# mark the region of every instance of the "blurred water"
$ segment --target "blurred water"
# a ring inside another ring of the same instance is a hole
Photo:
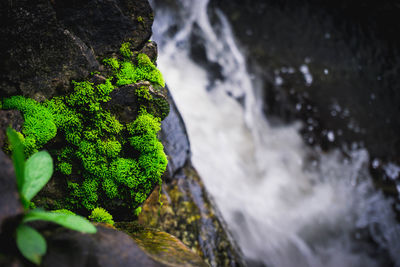
[[[307,147],[298,133],[299,123],[273,128],[263,114],[260,93],[260,81],[247,73],[244,55],[235,41],[228,22],[220,11],[214,10],[213,23],[209,22],[208,0],[178,0],[174,1],[151,1],[155,12],[153,39],[159,43],[159,55],[158,64],[181,112],[186,124],[192,147],[194,165],[200,173],[208,190],[214,198],[227,223],[249,262],[261,262],[269,266],[382,266],[390,263],[389,257],[400,266],[400,231],[391,208],[391,202],[374,189],[368,170],[369,156],[367,150],[351,150],[346,158],[338,150],[327,153]],[[222,78],[211,82],[214,70],[208,65],[193,58],[191,50],[199,44],[205,50],[206,62],[219,65]],[[306,83],[312,83],[312,77],[305,66],[300,71],[304,74]]]

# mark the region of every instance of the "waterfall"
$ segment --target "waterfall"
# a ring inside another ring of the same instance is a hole
[[[220,10],[208,10],[208,0],[155,1],[150,2],[155,10],[155,21],[153,27],[153,38],[159,45],[158,65],[162,72],[186,124],[192,148],[193,162],[248,261],[260,263],[270,266],[381,266],[389,256],[395,264],[400,266],[400,229],[391,208],[391,201],[374,188],[368,169],[369,156],[368,151],[361,149],[349,151],[349,156],[343,156],[341,152],[334,150],[328,153],[306,146],[298,132],[301,123],[272,127],[262,111],[260,80],[247,71],[245,56],[236,42],[228,21]],[[199,43],[204,52],[204,60],[195,59],[191,51]],[[211,78],[217,74],[222,77]],[[367,240],[369,235],[374,241]],[[209,66],[218,66],[217,70]]]

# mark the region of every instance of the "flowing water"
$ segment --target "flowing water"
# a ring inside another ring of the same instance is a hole
[[[336,150],[327,153],[305,145],[299,133],[300,123],[281,126],[272,126],[262,112],[260,80],[247,72],[245,56],[236,43],[229,24],[220,10],[213,10],[212,19],[207,11],[208,0],[178,0],[174,1],[151,1],[155,12],[155,21],[153,27],[153,38],[159,45],[158,65],[162,72],[186,124],[191,143],[194,163],[244,254],[250,266],[257,264],[272,266],[381,266],[391,263],[400,266],[400,229],[391,208],[391,201],[374,189],[368,169],[369,156],[367,150],[351,150],[346,157]],[[204,59],[193,57],[193,50],[197,47],[203,47]]]

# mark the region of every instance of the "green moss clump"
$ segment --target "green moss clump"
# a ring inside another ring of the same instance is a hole
[[[124,43],[119,50],[124,58],[123,62],[113,58],[105,59],[104,63],[110,67],[115,74],[102,84],[94,84],[88,81],[72,82],[73,92],[69,95],[56,97],[40,103],[28,98],[17,96],[5,99],[2,104],[3,108],[20,110],[24,114],[25,122],[20,138],[25,146],[25,150],[32,152],[38,150],[57,134],[59,139],[64,138],[63,147],[58,144],[53,146],[52,154],[56,156],[56,170],[66,177],[69,195],[62,201],[64,206],[77,211],[90,211],[101,205],[111,211],[117,208],[111,203],[120,203],[124,206],[134,211],[147,197],[157,183],[161,183],[161,177],[166,168],[167,160],[163,147],[156,134],[160,129],[160,119],[149,113],[145,102],[141,103],[142,107],[136,119],[126,125],[121,124],[116,117],[102,107],[102,104],[110,100],[110,94],[116,86],[143,80],[148,80],[154,83],[164,86],[164,82],[160,73],[146,55],[140,53],[134,60],[138,63],[134,63],[128,59],[134,56],[129,47],[129,43]],[[143,87],[136,93],[148,101],[153,100],[147,88]]]
[[[22,97],[24,96],[12,96],[12,97],[4,99],[2,103],[2,109],[16,109],[20,110],[23,114],[25,120],[22,131],[21,140],[24,145],[25,149],[25,154],[28,156],[38,151],[38,149],[48,142],[50,140],[56,136],[57,130],[52,113],[35,100]]]
[[[103,60],[103,63],[108,66],[112,68],[114,70],[118,70],[120,68],[120,64],[118,60],[119,59],[113,58],[107,58]]]
[[[71,164],[67,162],[60,162],[57,166],[61,173],[65,174],[66,175],[71,175],[72,171],[72,164]]]
[[[133,57],[133,53],[130,49],[131,44],[127,42],[126,42],[121,45],[120,52],[123,57],[127,59],[131,59],[132,55]]]
[[[154,99],[153,98],[150,93],[148,87],[144,86],[142,86],[137,89],[136,89],[135,93],[139,99],[140,101],[141,99],[150,101]]]
[[[112,225],[114,225],[114,221],[112,215],[105,210],[105,209],[97,207],[98,208],[93,209],[90,216],[88,218],[93,221],[95,222],[106,223]]]
[[[155,83],[165,88],[165,83],[163,78],[160,72],[151,61],[147,55],[142,53],[137,55],[136,59],[137,65],[127,59],[131,57],[131,56],[128,57],[129,54],[126,50],[126,46],[123,50],[121,46],[121,48],[124,52],[123,53],[124,60],[120,61],[115,58],[109,58],[102,60],[105,64],[111,67],[117,80],[116,85],[121,86],[134,83],[141,80],[147,80],[151,82]]]

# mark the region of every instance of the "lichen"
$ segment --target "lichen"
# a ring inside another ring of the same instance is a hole
[[[107,110],[101,104],[110,101],[110,94],[115,87],[136,82],[140,80],[146,80],[164,87],[164,82],[161,74],[145,54],[140,54],[133,58],[134,53],[129,49],[129,43],[124,43],[120,50],[123,60],[109,58],[102,61],[110,68],[113,75],[101,84],[95,84],[88,81],[72,81],[73,91],[70,95],[55,97],[40,103],[34,100],[20,96],[16,96],[4,99],[1,104],[3,109],[18,109],[23,113],[25,121],[20,137],[28,155],[38,150],[57,135],[66,141],[56,144],[51,152],[56,157],[56,170],[66,178],[68,195],[63,201],[65,206],[73,210],[92,210],[99,206],[107,208],[114,199],[130,208],[133,214],[138,206],[142,203],[151,192],[155,185],[161,183],[161,177],[166,168],[167,158],[163,150],[163,146],[156,136],[160,128],[160,119],[149,113],[145,103],[140,103],[141,107],[137,117],[134,121],[125,125],[119,122],[116,117]],[[146,88],[139,88],[138,95],[145,99],[150,100],[151,96]]]

